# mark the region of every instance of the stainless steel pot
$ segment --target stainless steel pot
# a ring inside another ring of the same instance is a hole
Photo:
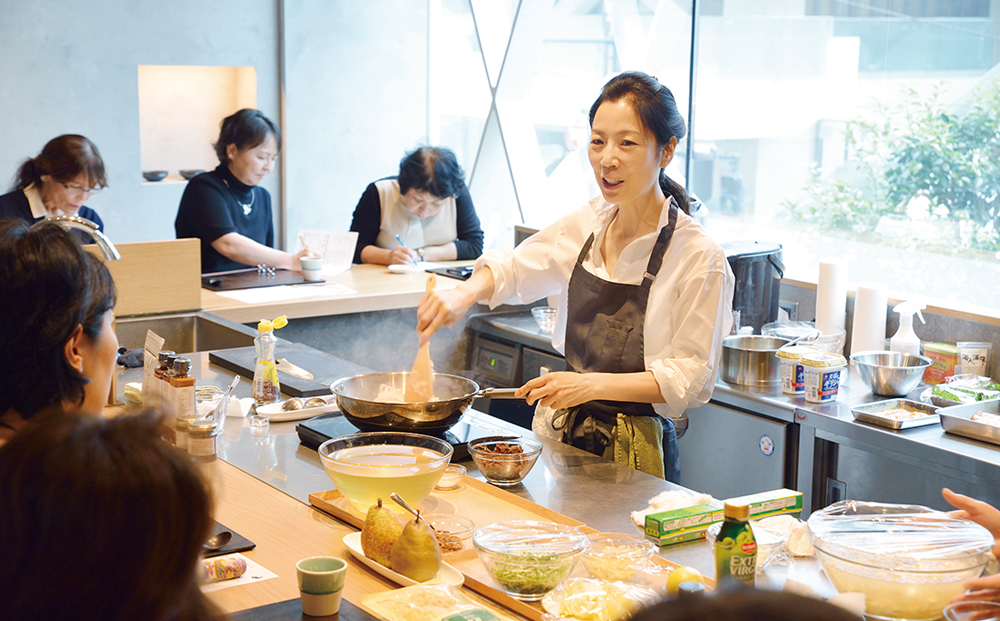
[[[789,343],[789,339],[777,337],[753,335],[733,335],[723,338],[722,366],[720,372],[722,379],[731,383],[752,386],[765,386],[780,383],[780,364],[775,354],[780,347]]]
[[[514,398],[515,388],[480,388],[476,382],[459,376],[434,373],[433,394],[437,400],[429,402],[382,402],[376,400],[382,386],[388,386],[403,395],[412,372],[384,372],[363,374],[339,380],[331,385],[338,406],[346,419],[363,431],[397,430],[408,431],[444,431],[456,424],[475,398],[485,396],[492,398]]]

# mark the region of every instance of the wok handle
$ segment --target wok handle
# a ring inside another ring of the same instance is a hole
[[[479,395],[480,397],[484,397],[502,399],[522,399],[525,397],[516,397],[515,392],[519,389],[515,388],[502,388],[488,387],[483,389]]]

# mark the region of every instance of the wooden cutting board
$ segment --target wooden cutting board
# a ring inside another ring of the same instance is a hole
[[[478,527],[501,521],[520,520],[548,521],[575,527],[588,534],[599,532],[583,523],[479,480],[466,475],[455,490],[436,490],[417,507],[423,513],[455,513],[471,519]],[[465,577],[465,586],[487,598],[533,621],[542,621],[543,611],[540,604],[520,601],[498,590],[473,548],[443,554],[445,561],[463,573]],[[365,515],[351,505],[337,489],[309,494],[309,500],[313,506],[359,529],[363,527]],[[654,555],[653,562],[665,570],[661,573],[650,575],[648,586],[662,588],[670,571],[679,565]],[[588,575],[579,562],[571,577],[584,577]]]

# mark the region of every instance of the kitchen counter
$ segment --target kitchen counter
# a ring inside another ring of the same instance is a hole
[[[201,305],[204,310],[239,323],[257,322],[263,317],[273,317],[285,314],[290,319],[342,315],[354,313],[415,308],[425,291],[427,273],[422,271],[406,272],[391,272],[384,266],[366,264],[354,265],[346,271],[326,279],[326,284],[342,285],[353,293],[325,293],[307,298],[250,303],[238,301],[208,289],[201,289]],[[450,289],[460,284],[460,280],[438,275],[437,286],[441,289]],[[439,262],[444,267],[471,265],[472,261]],[[322,285],[297,285],[296,287],[322,287]]]

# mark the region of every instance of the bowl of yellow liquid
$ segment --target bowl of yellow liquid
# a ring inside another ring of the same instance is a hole
[[[318,451],[323,466],[339,492],[358,510],[364,513],[381,498],[384,506],[401,513],[405,511],[395,503],[388,501],[392,493],[397,493],[412,506],[416,506],[429,495],[441,477],[453,454],[453,448],[447,441],[427,435],[399,432],[367,432],[332,438],[319,446]]]

